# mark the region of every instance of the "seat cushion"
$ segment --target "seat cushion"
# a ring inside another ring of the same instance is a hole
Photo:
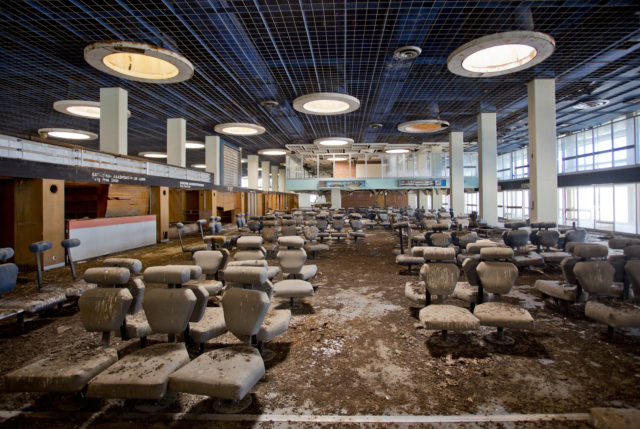
[[[305,248],[307,252],[328,251],[330,248],[328,244],[327,244],[316,243],[305,246]]]
[[[26,366],[8,373],[4,378],[6,391],[79,393],[92,378],[117,361],[118,357],[117,350],[111,347],[97,347],[88,349],[81,349],[73,348],[54,353],[50,356],[36,361]]]
[[[542,293],[561,300],[572,302],[576,302],[577,298],[577,286],[574,285],[564,284],[558,281],[548,280],[537,280],[534,285],[534,289],[535,289]]]
[[[257,340],[266,342],[279,335],[285,332],[288,328],[291,317],[291,310],[277,310],[269,309],[257,334]]]
[[[4,298],[0,300],[0,308],[19,308],[28,313],[34,313],[62,303],[67,299],[64,291],[56,290],[55,291],[31,293],[21,297]]]
[[[182,392],[231,400],[239,400],[245,397],[256,383],[263,377],[265,370],[263,361],[258,351],[254,347],[235,346],[216,350],[203,354],[171,375],[169,379],[169,390],[177,392]]]
[[[621,328],[640,327],[640,307],[625,303],[603,303],[592,301],[588,301],[585,307],[585,315],[590,318],[614,328]]]
[[[274,297],[284,297],[297,298],[313,296],[314,292],[312,284],[308,282],[303,280],[293,279],[289,279],[278,282],[274,284]]]
[[[540,255],[544,260],[545,263],[557,265],[561,263],[563,259],[568,257],[572,257],[573,255],[567,252],[557,251],[559,252],[541,252]]]
[[[454,290],[452,294],[452,297],[462,300],[466,302],[473,303],[477,302],[478,291],[478,287],[470,284],[469,282],[457,282]],[[485,291],[484,294],[484,300],[487,300],[489,296]]]
[[[219,336],[227,332],[225,322],[223,309],[220,307],[207,307],[202,318],[197,322],[193,322],[189,324],[189,334],[192,341],[196,343],[203,343],[211,339]]]
[[[416,265],[422,265],[426,262],[422,256],[413,256],[406,254],[402,254],[397,256],[396,257],[396,264],[401,265],[413,266]]]
[[[281,268],[277,266],[269,266],[267,270],[267,279],[271,280],[277,276],[281,271]]]
[[[477,305],[474,310],[474,314],[480,321],[483,326],[489,326],[516,329],[533,329],[534,325],[534,321],[529,312],[522,308],[514,305],[501,302],[490,302]]]
[[[121,359],[101,373],[88,384],[87,396],[97,398],[146,399],[158,400],[162,398],[166,393],[169,376],[178,369],[187,364],[190,360],[184,343],[170,343],[168,344],[157,344],[136,351]]]
[[[52,243],[48,241],[38,241],[40,242],[36,242],[29,245],[29,250],[34,253],[41,252],[48,250],[52,248]]]
[[[211,296],[219,294],[223,288],[223,282],[216,280],[190,280],[184,284],[185,287],[192,286],[199,286],[204,288],[209,294]]]
[[[294,276],[302,280],[308,280],[316,276],[318,269],[316,265],[305,265],[301,268],[299,273]]]
[[[535,252],[530,252],[524,255],[518,254],[513,255],[512,262],[518,267],[523,267],[532,266],[543,265],[545,262],[544,258],[539,254]]]
[[[426,305],[426,287],[424,281],[418,282],[405,282],[405,297],[411,301],[415,304],[422,306]]]
[[[132,274],[136,274],[141,272],[142,268],[142,263],[140,260],[131,258],[108,258],[103,261],[102,266],[105,267],[118,267],[127,268]]]
[[[125,320],[126,322],[125,328],[127,337],[130,338],[139,338],[146,337],[152,334],[153,332],[148,322],[144,311],[140,311],[133,315],[128,315]],[[116,336],[121,336],[120,330],[116,331]]]
[[[424,325],[426,329],[435,330],[442,330],[461,331],[474,330],[478,328],[480,323],[478,319],[470,312],[467,309],[456,306],[448,305],[437,305],[433,304],[421,309],[419,313],[419,319]]]

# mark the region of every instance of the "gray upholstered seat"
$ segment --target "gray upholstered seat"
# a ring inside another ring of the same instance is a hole
[[[191,317],[197,301],[196,297],[192,290],[186,289],[158,289],[147,290],[143,306],[153,333],[168,334],[170,343],[156,344],[127,355],[99,375],[90,382],[87,389],[87,397],[134,399],[161,399],[166,393],[169,376],[178,369],[189,362],[189,357],[184,343],[175,343],[175,335],[184,332]],[[148,268],[145,272],[145,278],[147,275]]]
[[[274,297],[281,297],[290,298],[291,308],[293,308],[295,298],[301,298],[313,296],[314,292],[312,284],[306,281],[297,279],[286,279],[288,280],[283,280],[274,284]]]
[[[475,306],[474,314],[480,321],[480,325],[496,327],[497,332],[486,337],[488,341],[498,344],[509,345],[515,343],[513,339],[504,335],[504,328],[519,329],[534,329],[534,321],[528,311],[515,305],[501,302],[487,302]],[[482,249],[481,254],[483,260],[478,266],[476,270],[480,284],[484,290],[494,294],[496,299],[510,291],[518,278],[518,269],[512,262],[499,262],[504,256],[495,251],[499,249]]]
[[[259,343],[269,341],[287,331],[291,317],[291,310],[287,309],[281,310],[269,309],[259,330],[256,337]]]
[[[200,352],[202,352],[204,347],[204,343],[211,339],[215,338],[227,332],[227,330],[224,319],[224,314],[221,307],[207,307],[204,311],[203,317],[196,322],[191,322],[189,325],[189,337],[192,342],[200,345]]]
[[[139,274],[142,270],[142,263],[140,260],[131,258],[106,258],[101,265],[104,267],[120,267],[125,268],[132,274]]]
[[[233,346],[205,353],[183,367],[170,376],[169,386],[172,391],[203,395],[233,401],[237,401],[251,397],[247,395],[253,386],[261,379],[265,372],[264,364],[257,349],[250,347],[251,338],[258,334],[269,307],[269,299],[264,292],[237,288],[226,291],[222,299],[222,305],[226,325],[230,332],[244,342],[244,346]],[[250,399],[244,403],[245,409],[250,403]]]
[[[129,291],[125,289],[94,289],[86,292],[79,298],[80,319],[86,330],[90,332],[101,332],[103,336],[103,347],[95,347],[88,349],[82,349],[74,348],[65,350],[31,363],[26,366],[8,373],[4,378],[5,390],[10,391],[25,391],[75,393],[82,391],[89,381],[98,374],[117,361],[118,357],[117,349],[109,347],[109,336],[111,331],[118,329],[125,317],[128,308],[132,301],[132,297]]]

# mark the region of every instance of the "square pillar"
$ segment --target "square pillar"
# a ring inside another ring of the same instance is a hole
[[[262,161],[261,163],[262,175],[262,190],[265,191],[269,191],[270,189],[270,162],[268,161]]]
[[[213,179],[214,185],[221,185],[221,171],[220,167],[221,153],[221,144],[219,136],[205,136],[205,155],[206,171],[213,174],[214,178]]]
[[[253,189],[259,189],[258,182],[259,170],[258,172],[259,164],[259,159],[258,155],[248,155],[247,158],[248,188]]]
[[[278,174],[279,168],[277,164],[271,166],[271,170],[272,190],[274,192],[278,192],[280,191],[279,186]]]
[[[278,186],[279,192],[286,192],[286,169],[284,168],[280,168],[278,174]]]
[[[182,118],[171,118],[167,120],[167,164],[182,167],[186,167],[186,149],[185,145],[186,141],[186,120]]]
[[[104,152],[115,154],[124,155],[128,155],[128,142],[127,138],[128,116],[128,92],[121,88],[100,88],[100,114],[99,137],[99,149]]]
[[[436,210],[437,212],[442,206],[443,198],[442,194],[442,190],[434,188],[431,189],[432,201],[432,209]]]
[[[464,213],[465,200],[464,195],[464,169],[463,146],[463,132],[451,132],[449,136],[450,140],[449,160],[450,174],[450,206],[454,214],[459,214]]]
[[[529,179],[530,187],[529,194],[530,216],[531,222],[557,222],[558,218],[557,200],[557,150],[555,96],[555,79],[535,79],[527,84],[528,97],[529,133]]]
[[[331,189],[331,208],[338,209],[342,207],[341,204],[341,190],[339,189]]]
[[[497,122],[496,113],[480,113],[478,116],[478,140],[479,188],[479,192],[480,218],[486,220],[490,226],[497,226],[498,222],[497,209]]]

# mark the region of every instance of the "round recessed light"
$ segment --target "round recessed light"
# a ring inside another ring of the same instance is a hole
[[[206,164],[192,164],[191,167],[193,168],[202,169],[206,168]]]
[[[576,104],[572,106],[574,109],[583,110],[587,110],[602,107],[609,104],[611,100],[605,99],[588,99],[590,100],[585,100]]]
[[[262,149],[258,151],[258,154],[262,155],[271,156],[278,156],[285,155],[289,152],[285,150],[277,148],[272,148],[270,149]]]
[[[262,100],[264,101],[260,101],[260,105],[267,108],[273,108],[279,106],[279,102],[275,100]]]
[[[188,149],[201,149],[205,147],[204,143],[196,141],[186,141],[185,144],[185,148]]]
[[[410,150],[405,148],[391,148],[389,149],[385,149],[385,153],[394,154],[399,154],[406,153],[410,152]]]
[[[256,124],[246,123],[222,123],[224,124],[219,124],[214,127],[214,130],[218,133],[229,135],[243,136],[247,136],[263,134],[265,132],[265,128],[261,126]]]
[[[167,154],[162,152],[156,152],[151,151],[147,152],[139,152],[138,156],[144,156],[142,157],[161,159],[167,158]]]
[[[43,138],[47,138],[51,137],[72,140],[94,140],[98,138],[98,135],[92,132],[82,130],[62,128],[42,128],[38,130],[38,134]]]
[[[435,119],[428,119],[426,120],[420,120],[405,122],[398,125],[398,129],[400,132],[411,133],[431,133],[440,131],[449,127],[449,122],[443,120]]]
[[[354,143],[354,140],[349,138],[343,137],[326,137],[322,138],[314,139],[314,144],[322,146],[345,146]]]
[[[174,83],[183,81],[192,77],[194,68],[190,61],[178,53],[159,47],[143,43],[127,41],[105,41],[89,44],[84,50],[84,59],[95,68],[108,74],[122,78],[141,82],[160,83]]]
[[[468,77],[487,77],[498,76],[519,71],[539,64],[551,55],[555,48],[555,40],[550,36],[541,32],[527,31],[513,31],[489,35],[475,39],[463,45],[450,54],[447,61],[448,69],[455,74]]]
[[[319,115],[333,115],[349,113],[357,110],[360,106],[360,101],[355,97],[346,94],[328,93],[314,93],[301,96],[295,99],[293,103],[293,108],[297,111],[308,114]]]
[[[80,117],[92,119],[100,119],[100,103],[95,101],[79,100],[61,100],[54,102],[53,106],[54,110],[70,115]],[[131,112],[127,109],[127,117],[131,117]]]
[[[422,51],[420,47],[414,46],[404,46],[395,50],[393,54],[393,58],[399,60],[406,60],[413,59],[419,56]]]

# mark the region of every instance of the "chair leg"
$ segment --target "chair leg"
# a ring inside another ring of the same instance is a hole
[[[73,280],[76,281],[77,279],[76,273],[74,265],[74,262],[71,255],[70,249],[66,249],[66,253],[67,259],[71,269]]]
[[[607,328],[607,333],[609,341],[612,341],[614,337],[615,329],[613,327],[609,326]]]
[[[36,252],[37,272],[38,290],[42,289],[42,274],[41,269],[40,252]]]

